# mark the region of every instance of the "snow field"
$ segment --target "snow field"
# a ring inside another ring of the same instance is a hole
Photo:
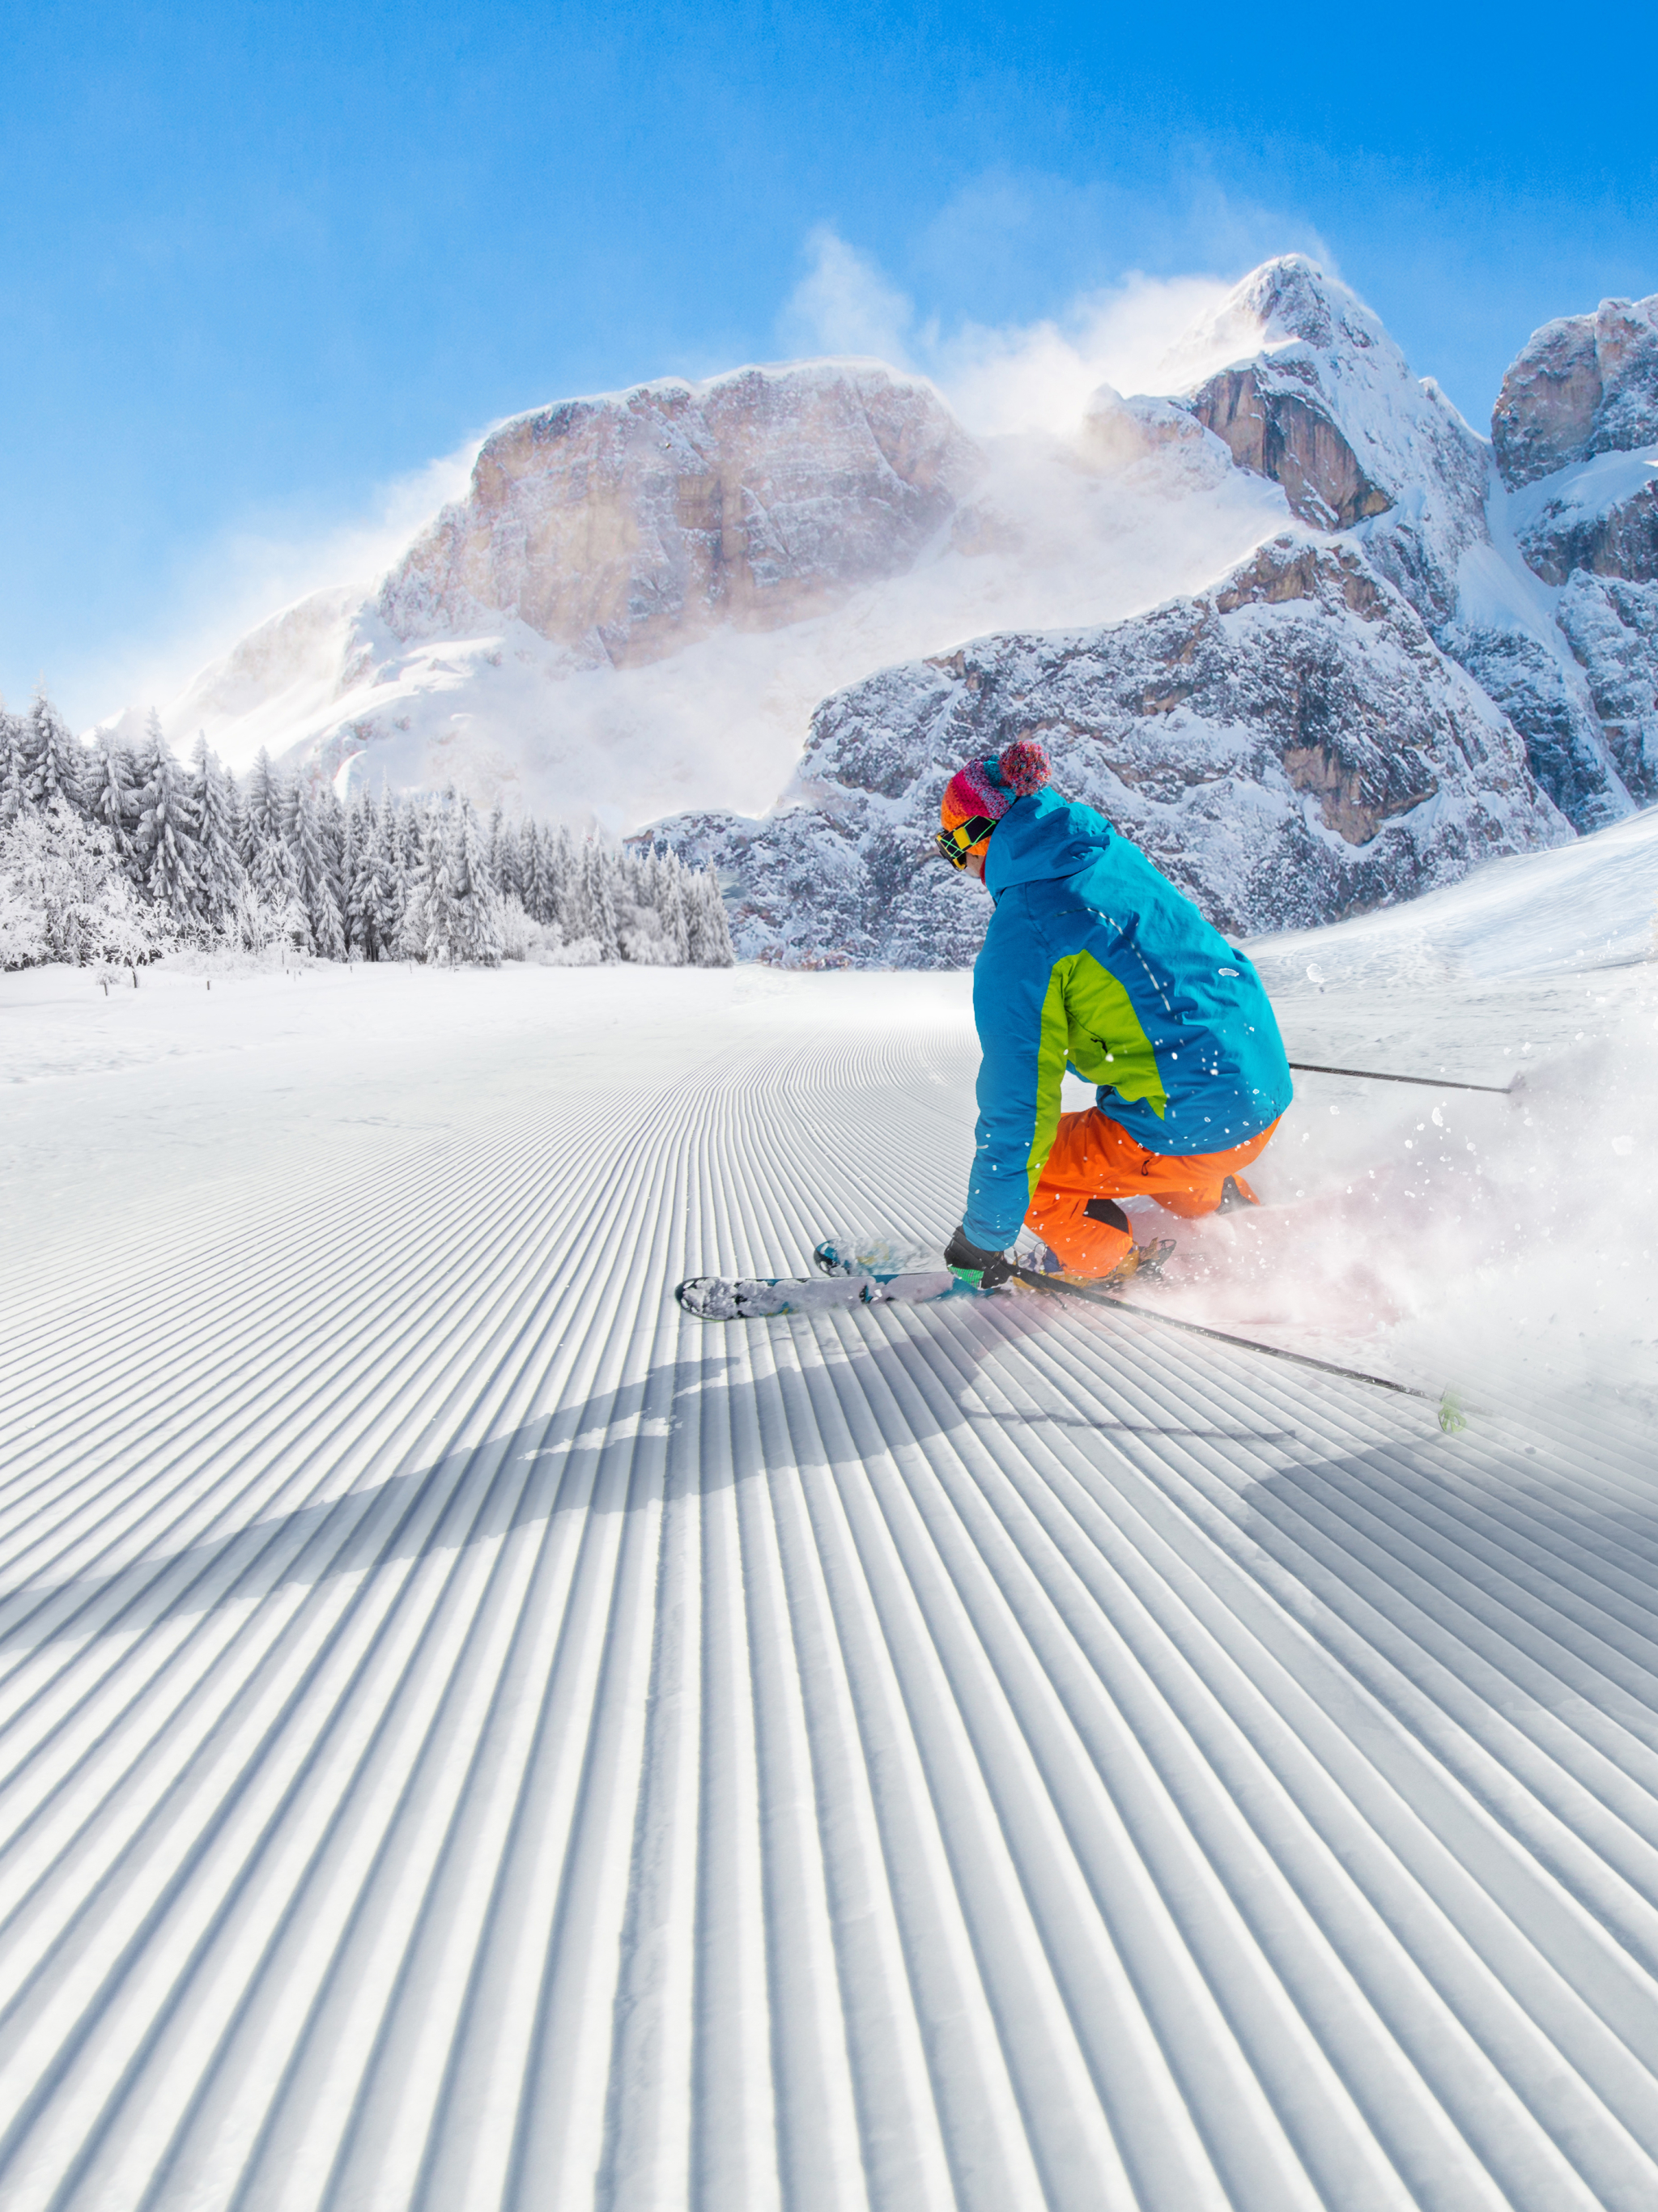
[[[1658,2190],[1658,1676],[1650,1350],[1618,1309],[1553,1377],[1512,1332],[1522,1302],[1649,1239],[1649,1139],[1626,1098],[1650,1096],[1650,971],[1588,967],[1521,939],[1588,846],[1495,871],[1414,909],[1419,938],[1390,951],[1382,915],[1263,953],[1297,1056],[1502,1081],[1523,1042],[1540,1070],[1524,1105],[1309,1079],[1256,1177],[1266,1210],[1188,1226],[1168,1305],[1464,1395],[1470,1426],[1446,1436],[1428,1406],[1121,1316],[1019,1297],[832,1312],[728,1328],[688,1320],[669,1294],[686,1272],[799,1272],[825,1229],[942,1242],[957,1218],[974,1114],[966,977],[623,970],[144,976],[120,1001],[63,969],[0,978],[0,1755],[9,1816],[1,1856],[0,2197],[11,2208],[841,2208],[1646,2207]],[[1570,1133],[1591,1165],[1547,1240],[1505,1225]],[[1652,875],[1624,830],[1594,843],[1628,879],[1608,900],[1631,947]],[[1392,1166],[1386,1204],[1346,1189],[1422,1123],[1442,1140],[1428,1176]],[[1393,1225],[1461,1207],[1479,1234],[1429,1242]],[[1528,868],[1513,911],[1467,918]]]

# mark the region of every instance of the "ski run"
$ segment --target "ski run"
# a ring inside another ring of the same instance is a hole
[[[0,2194],[6,2212],[1649,2212],[1658,2201],[1658,814],[1400,907],[1256,951],[1297,1060],[1446,1079],[1444,1091],[1311,1073],[1253,1177],[1261,1209],[1177,1224],[1175,1260],[1127,1314],[1033,1291],[851,1304],[732,1326],[682,1313],[673,1285],[693,1274],[805,1275],[824,1236],[940,1249],[959,1217],[977,1066],[966,975],[635,968],[197,969],[173,961],[107,990],[64,966],[0,976],[0,1528],[3,1532]],[[1380,1389],[1167,1324],[1160,1314],[1378,1375],[1425,1396]]]

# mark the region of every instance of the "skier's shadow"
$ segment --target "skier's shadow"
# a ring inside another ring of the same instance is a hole
[[[0,1652],[108,1636],[131,1637],[159,1626],[388,1568],[490,1541],[562,1514],[623,1512],[686,1488],[706,1494],[750,1474],[842,1465],[985,1422],[1017,1424],[1030,1416],[988,1411],[971,1386],[987,1358],[1018,1345],[1020,1323],[974,1316],[975,1326],[952,1333],[953,1373],[913,1340],[853,1344],[803,1319],[770,1323],[786,1336],[804,1327],[817,1340],[817,1357],[741,1362],[714,1346],[652,1369],[641,1380],[564,1405],[519,1425],[351,1489],[242,1521],[234,1502],[218,1521],[182,1543],[161,1536],[127,1565],[54,1582],[46,1573],[0,1595]],[[1069,1411],[1060,1403],[1041,1417],[1085,1438],[1230,1434],[1103,1414],[1096,1401]],[[288,1494],[310,1477],[312,1492],[327,1486],[326,1467],[291,1477]],[[1260,1425],[1252,1440],[1269,1443],[1284,1432]]]

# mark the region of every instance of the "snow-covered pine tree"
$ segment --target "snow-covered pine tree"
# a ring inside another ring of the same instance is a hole
[[[24,807],[0,832],[0,967],[20,967],[52,960],[82,963],[100,959],[131,962],[148,958],[161,936],[161,920],[155,909],[141,900],[125,875],[107,830],[87,819],[61,795],[42,807]]]
[[[398,941],[398,957],[423,961],[427,958],[427,918],[428,878],[432,881],[440,908],[446,892],[446,862],[433,800],[422,805],[406,801],[399,809],[398,843],[402,866],[402,909]],[[416,859],[412,866],[404,860],[411,834],[415,841]]]
[[[450,797],[453,837],[453,884],[456,919],[456,957],[479,964],[497,965],[501,960],[501,902],[494,882],[488,854],[474,810],[464,797],[457,800],[452,788]]]
[[[202,922],[215,933],[223,932],[247,877],[240,851],[234,813],[234,786],[207,744],[204,732],[198,732],[188,787],[197,848],[197,913]]]
[[[716,875],[711,866],[689,874],[686,905],[690,961],[695,965],[712,968],[732,967],[737,962],[725,906]]]
[[[367,878],[368,908],[374,935],[374,948],[371,957],[377,960],[396,959],[402,921],[404,895],[404,879],[397,860],[394,825],[384,804],[376,819],[369,857],[370,871]]]
[[[238,903],[239,927],[247,949],[258,951],[281,941],[301,950],[311,949],[311,927],[301,898],[296,868],[284,827],[288,802],[284,779],[273,768],[267,751],[261,748],[250,771],[240,811],[241,851],[246,885]]]
[[[612,894],[615,903],[621,957],[627,961],[652,965],[668,964],[669,951],[655,907],[648,861],[626,846],[612,854]]]
[[[151,862],[154,851],[151,816],[154,785],[164,771],[164,763],[171,757],[157,711],[152,708],[148,714],[143,735],[133,750],[134,781],[132,794],[137,811],[132,838],[132,866],[137,881],[148,892]]]
[[[26,799],[31,805],[45,807],[58,798],[82,810],[79,767],[82,748],[44,692],[37,690],[24,733],[23,788]]]
[[[297,945],[308,950],[311,940],[310,927],[301,899],[295,859],[285,836],[281,832],[257,837],[249,830],[247,842],[252,855],[246,865],[247,879],[253,894],[270,912],[275,925]]]
[[[653,855],[649,864],[652,901],[660,919],[661,932],[668,947],[671,964],[682,965],[689,963],[689,940],[683,887],[684,872],[676,855],[670,850]]]
[[[259,848],[270,840],[285,840],[287,808],[282,779],[272,766],[267,750],[261,746],[248,775],[243,815],[245,865],[252,872]]]
[[[532,821],[525,824],[519,842],[519,870],[521,901],[531,920],[542,926],[557,918],[545,853],[546,833]]]
[[[88,818],[109,832],[112,847],[130,874],[133,872],[135,843],[141,809],[138,765],[131,748],[106,733],[96,745],[88,748],[83,772],[83,798]]]
[[[380,857],[376,881],[382,921],[382,934],[386,949],[380,957],[398,958],[409,880],[404,854],[405,848],[403,818],[409,810],[392,796],[384,777],[380,804]]]
[[[350,827],[348,815],[331,780],[323,780],[313,785],[319,842],[325,873],[341,921],[341,957],[345,957],[344,920],[349,893],[350,852]]]
[[[158,717],[152,712],[146,744],[146,774],[139,836],[151,903],[177,928],[188,931],[197,925],[200,897],[200,852],[188,778],[165,741]]]
[[[542,907],[546,904],[546,869],[542,868],[542,831],[530,820],[517,831],[517,896],[533,923],[544,920]]]
[[[584,849],[562,823],[548,841],[547,851],[550,864],[554,917],[566,941],[574,944],[592,935],[591,919],[587,898]]]
[[[589,933],[598,944],[602,963],[619,962],[622,957],[614,896],[616,866],[610,848],[598,837],[590,837],[586,843],[583,871],[586,903],[590,919]]]
[[[15,820],[25,806],[24,783],[24,744],[25,726],[21,717],[12,714],[0,704],[0,829]]]
[[[546,921],[558,927],[567,942],[586,934],[585,894],[580,848],[567,826],[561,824],[557,828],[544,827],[540,836],[545,890]]]
[[[559,927],[566,940],[585,934],[585,898],[580,873],[579,852],[567,828],[561,824],[556,830],[544,826],[540,837],[544,883],[544,921]],[[573,920],[582,925],[573,932]]]
[[[343,920],[322,848],[315,788],[302,769],[295,780],[288,807],[288,840],[292,852],[299,900],[309,927],[312,950],[323,959],[343,960],[345,952]]]
[[[487,863],[491,881],[500,898],[522,898],[518,834],[507,817],[503,804],[498,799],[492,810],[489,824],[486,849]]]
[[[373,948],[380,939],[380,927],[377,907],[375,876],[379,821],[366,781],[357,788],[349,810],[349,876],[343,917],[349,959],[373,960],[380,957]]]
[[[446,808],[435,799],[424,808],[421,825],[420,865],[405,920],[404,937],[414,956],[435,965],[454,960],[457,937],[448,821]]]
[[[234,775],[227,769],[222,769],[228,822],[234,849],[240,862],[245,851],[246,833],[244,805],[240,788]]]
[[[425,864],[427,809],[412,801],[399,803],[398,811],[398,833],[393,843],[405,902],[411,896],[423,872]]]

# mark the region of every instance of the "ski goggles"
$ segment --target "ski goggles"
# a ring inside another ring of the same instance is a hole
[[[951,828],[936,833],[934,841],[940,855],[958,871],[964,867],[971,848],[996,827],[994,818],[980,817],[971,818]]]

